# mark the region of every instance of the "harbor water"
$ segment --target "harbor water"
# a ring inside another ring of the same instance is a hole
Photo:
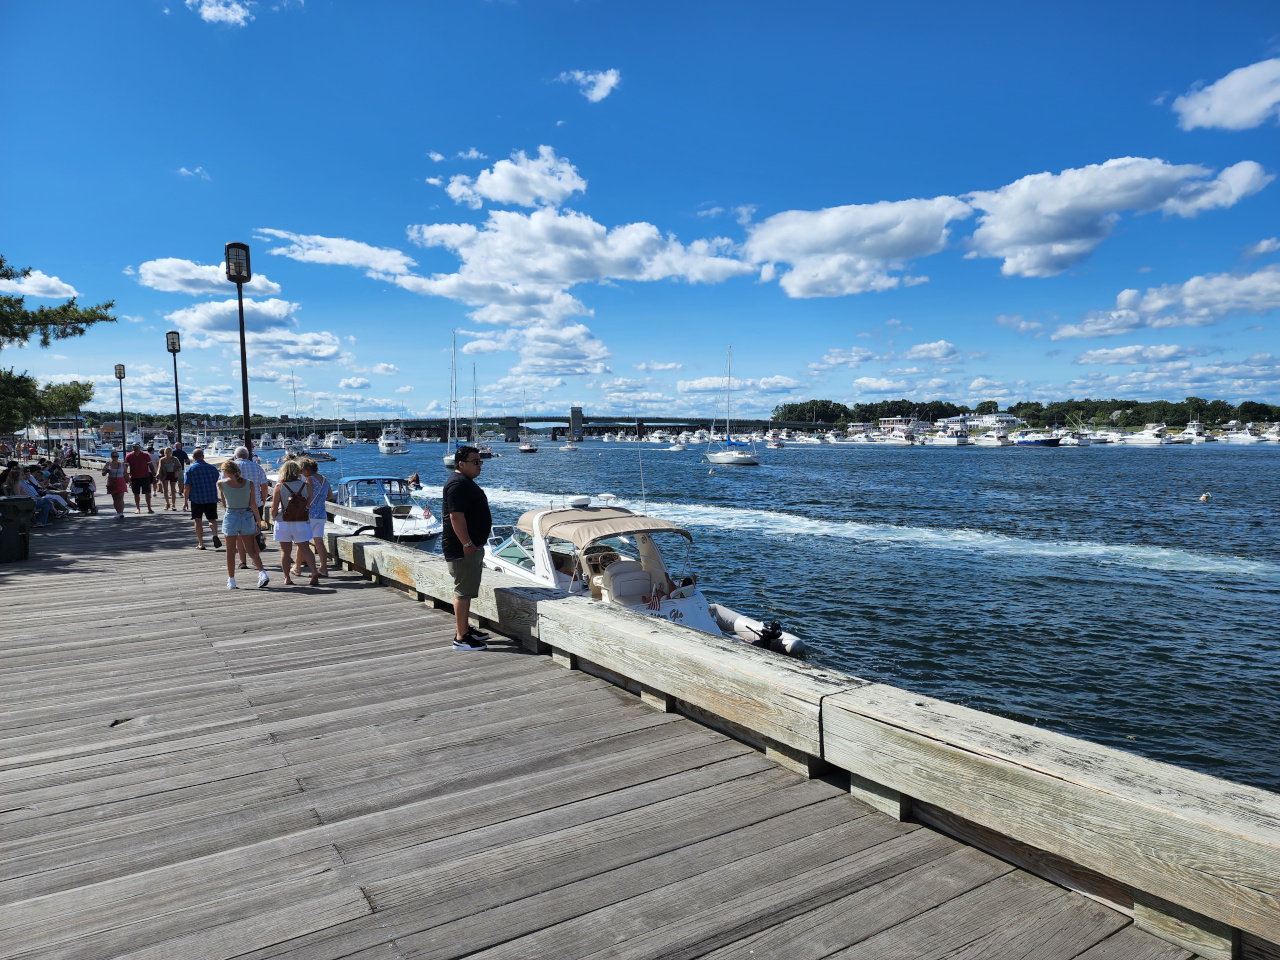
[[[644,509],[688,528],[696,540],[689,560],[707,597],[754,616],[777,619],[809,643],[809,660],[847,672],[1264,789],[1280,792],[1280,760],[1273,747],[1280,720],[1280,531],[1275,500],[1280,484],[1280,444],[1069,448],[930,448],[875,445],[801,446],[759,451],[760,467],[708,467],[698,447],[675,453],[654,445],[585,442],[576,452],[561,452],[558,442],[543,442],[537,454],[519,454],[515,444],[497,443],[481,477],[498,523],[570,495],[612,493],[631,509]],[[420,474],[438,514],[444,445],[413,443],[407,456],[383,456],[370,444],[333,452],[341,460],[321,465],[326,476]],[[685,558],[679,550],[667,560],[678,572]]]

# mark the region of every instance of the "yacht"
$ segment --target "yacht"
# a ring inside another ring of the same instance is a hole
[[[1200,444],[1208,442],[1216,442],[1217,438],[1208,434],[1200,420],[1193,420],[1187,424],[1183,430],[1173,438],[1176,442],[1195,444]]]
[[[1280,422],[1273,425],[1261,434],[1262,440],[1272,442],[1280,442]]]
[[[716,465],[758,466],[758,461],[754,455],[753,445],[732,439],[731,428],[731,346],[729,346],[727,362],[725,439],[719,450],[712,450],[710,442],[705,456],[708,463]],[[714,421],[711,434],[714,438]]]
[[[262,452],[274,451],[282,448],[281,442],[268,433],[263,433],[255,445],[255,449]]]
[[[434,516],[424,499],[415,498],[409,485],[404,479],[381,476],[352,476],[341,478],[334,487],[335,503],[368,514],[369,520],[365,523],[336,515],[333,522],[349,531],[374,526],[373,507],[391,506],[393,533],[397,540],[414,542],[432,539],[442,532],[442,522]]]
[[[947,424],[930,440],[932,446],[963,446],[971,444],[967,428],[957,424]]]
[[[1010,440],[1006,429],[1001,426],[984,433],[980,434],[972,439],[972,444],[976,446],[991,447],[1002,447],[1013,446],[1014,442]]]
[[[340,431],[334,431],[327,434],[323,443],[324,448],[329,449],[341,449],[348,446],[347,440]]]
[[[564,508],[541,508],[524,513],[515,525],[495,526],[485,548],[485,566],[534,584],[601,601],[688,628],[792,655],[800,655],[806,646],[800,638],[783,631],[780,624],[750,619],[720,604],[708,603],[693,575],[680,572],[678,586],[653,536],[666,535],[684,539],[686,552],[693,536],[677,525],[614,506],[592,507],[589,497],[572,498]]]
[[[883,434],[878,438],[878,442],[890,445],[913,445],[917,442],[914,434],[906,428],[901,426],[894,426],[888,434]]]
[[[1167,434],[1167,426],[1162,423],[1151,423],[1146,425],[1143,431],[1126,435],[1123,441],[1126,445],[1140,445],[1145,446],[1169,444],[1175,442]]]
[[[313,431],[304,439],[303,444],[309,449],[316,449],[322,446],[323,440],[318,434]]]
[[[1222,440],[1229,443],[1238,444],[1250,444],[1264,442],[1262,435],[1258,433],[1253,424],[1249,424],[1227,433],[1222,436]]]
[[[1010,438],[1015,445],[1019,446],[1042,447],[1059,447],[1061,438],[1047,434],[1024,430],[1014,434]]]
[[[606,432],[601,439],[606,443],[612,442],[616,442],[617,438],[615,434],[611,432]]]
[[[407,444],[402,431],[398,426],[387,425],[383,430],[377,441],[379,452],[383,454],[396,455],[408,454]]]

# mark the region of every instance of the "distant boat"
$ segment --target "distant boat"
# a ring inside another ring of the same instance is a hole
[[[407,446],[402,430],[395,426],[388,425],[383,430],[377,441],[380,454],[401,455],[408,453]]]
[[[1061,438],[1045,434],[1023,431],[1013,435],[1012,439],[1015,445],[1034,447],[1059,447]]]
[[[538,447],[529,436],[525,435],[521,439],[518,449],[520,453],[538,453]],[[527,397],[522,391],[522,424],[527,422]]]
[[[720,450],[712,450],[713,444],[709,443],[706,458],[707,462],[716,465],[732,465],[749,466],[758,465],[758,461],[754,455],[754,444],[738,442],[732,438],[731,427],[731,344],[727,353],[726,410],[726,419],[725,440]],[[711,430],[714,436],[714,420]]]

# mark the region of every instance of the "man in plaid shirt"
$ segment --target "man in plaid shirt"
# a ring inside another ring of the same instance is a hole
[[[186,470],[184,485],[184,509],[190,504],[199,549],[204,550],[203,518],[209,519],[215,549],[221,548],[222,543],[218,535],[217,516],[219,470],[205,462],[203,449],[197,448],[192,453],[193,462]]]

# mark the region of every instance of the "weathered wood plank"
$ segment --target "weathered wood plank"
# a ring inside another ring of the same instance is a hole
[[[1146,891],[1228,925],[1274,939],[1280,938],[1280,797],[882,685],[873,685],[828,697],[823,706],[824,740],[827,759],[869,780],[931,804],[1139,890]]]
[[[851,676],[817,668],[741,643],[695,632],[658,619],[578,597],[539,602],[539,641],[637,681],[643,686],[683,700],[731,722],[741,724],[780,744],[812,756],[822,756],[819,709],[823,697],[865,683]]]

